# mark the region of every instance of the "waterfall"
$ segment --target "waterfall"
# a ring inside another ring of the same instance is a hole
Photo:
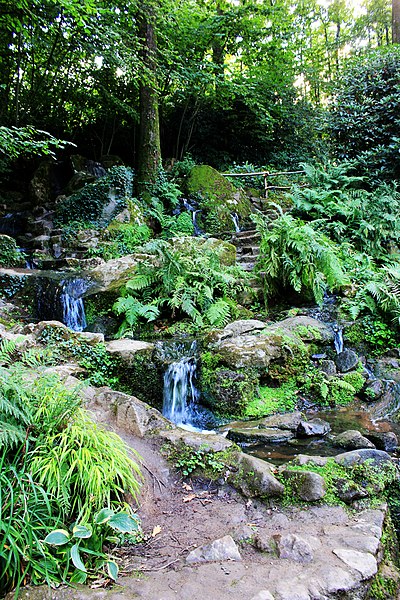
[[[237,213],[231,213],[231,217],[234,224],[236,234],[237,233],[241,231],[241,229],[239,223],[239,217]]]
[[[87,327],[83,300],[83,296],[90,286],[90,282],[82,278],[71,277],[60,279],[61,273],[56,277],[37,277],[37,317],[41,320],[60,320],[74,331],[82,331]]]
[[[74,331],[83,331],[87,325],[83,300],[82,298],[83,294],[87,291],[88,285],[86,280],[79,278],[61,281],[61,288],[60,300],[63,316],[63,323]]]
[[[342,353],[344,349],[343,332],[341,327],[338,327],[334,329],[334,346],[337,354],[338,354]]]
[[[184,207],[187,211],[192,213],[192,220],[194,228],[194,235],[196,236],[200,236],[204,233],[199,226],[197,222],[197,214],[201,212],[201,211],[198,207],[197,202],[196,205],[191,203],[186,199],[182,199],[183,205]]]
[[[196,407],[199,399],[199,392],[196,387],[196,376],[197,362],[195,354],[196,352],[196,342],[192,342],[189,351],[177,361],[170,364],[167,369],[164,376],[164,386],[163,415],[173,422],[179,425],[192,425]],[[180,352],[184,351],[183,343],[178,346]]]

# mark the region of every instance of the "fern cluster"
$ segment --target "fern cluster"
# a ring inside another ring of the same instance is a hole
[[[223,265],[217,251],[204,247],[194,239],[186,239],[184,243],[172,243],[161,240],[153,241],[147,245],[146,250],[152,255],[137,265],[135,276],[126,284],[123,296],[119,298],[113,308],[116,312],[125,316],[120,332],[124,333],[128,330],[134,330],[141,319],[150,322],[162,316],[175,320],[187,316],[198,328],[209,325],[219,327],[225,325],[236,314],[237,308],[236,297],[239,292],[249,288],[247,274],[238,267]]]
[[[304,164],[302,166],[306,173],[307,183],[306,187],[296,187],[290,197],[294,207],[294,213],[306,220],[313,222],[313,226],[328,234],[333,240],[339,243],[347,241],[360,251],[365,252],[374,257],[383,257],[390,247],[400,242],[400,223],[398,217],[400,206],[400,194],[397,190],[395,184],[382,184],[372,191],[366,188],[362,177],[352,175],[353,163],[345,162],[338,165],[328,165],[321,167]]]
[[[279,206],[275,204],[278,216],[272,221],[260,214],[254,214],[252,217],[261,235],[260,253],[257,268],[263,280],[266,296],[270,297],[291,288],[297,293],[307,296],[312,296],[318,304],[322,303],[324,294],[327,289],[332,290],[340,288],[348,282],[343,270],[337,249],[327,236],[313,228],[311,224],[307,224],[282,211]]]

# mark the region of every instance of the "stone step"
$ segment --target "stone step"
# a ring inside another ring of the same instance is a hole
[[[242,256],[242,257],[246,255],[253,256],[258,256],[260,252],[259,246],[244,246],[237,249],[237,256]]]

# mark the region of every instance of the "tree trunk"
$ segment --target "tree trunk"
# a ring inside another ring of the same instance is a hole
[[[158,101],[157,80],[156,68],[157,64],[157,43],[155,29],[155,13],[153,4],[148,2],[143,5],[139,23],[139,32],[142,43],[143,74],[140,86],[140,117],[139,140],[138,165],[137,191],[140,196],[145,197],[149,195],[149,186],[155,183],[161,163],[160,135]]]
[[[400,42],[400,0],[392,0],[392,42],[399,44]]]

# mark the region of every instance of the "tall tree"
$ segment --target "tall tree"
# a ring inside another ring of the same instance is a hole
[[[155,184],[161,163],[158,86],[157,75],[157,62],[156,11],[155,1],[147,0],[140,9],[139,22],[139,32],[142,46],[141,53],[143,64],[143,72],[140,84],[140,130],[138,164],[138,193],[142,195],[146,194],[148,184]]]
[[[392,0],[392,41],[397,44],[400,43],[400,0]]]

